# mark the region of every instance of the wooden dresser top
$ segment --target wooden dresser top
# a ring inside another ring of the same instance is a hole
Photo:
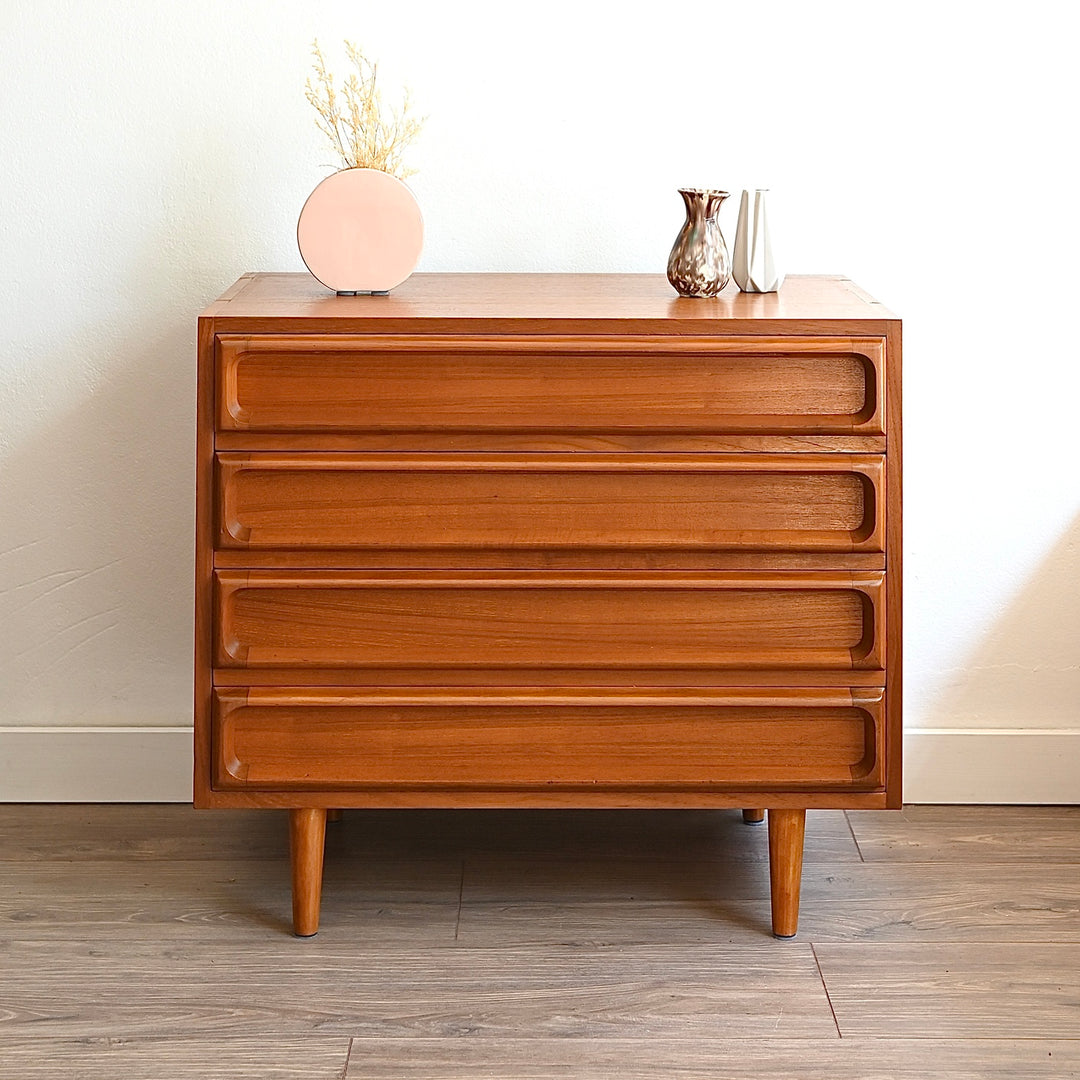
[[[745,294],[732,283],[714,299],[690,299],[678,297],[662,274],[415,274],[387,296],[337,297],[306,273],[247,273],[203,312],[202,318],[214,320],[215,330],[248,332],[315,329],[342,332],[381,333],[404,329],[434,333],[497,331],[501,333],[622,333],[710,334],[719,331],[757,333],[883,333],[898,317],[841,276],[788,276],[778,294]]]

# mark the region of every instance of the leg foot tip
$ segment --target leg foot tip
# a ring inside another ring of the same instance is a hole
[[[779,940],[789,940],[793,939],[797,936],[797,932],[789,934],[783,934],[773,931],[773,937]]]

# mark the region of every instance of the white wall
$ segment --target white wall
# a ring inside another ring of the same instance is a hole
[[[338,62],[346,35],[380,59],[387,80],[408,82],[429,121],[412,159],[428,232],[421,270],[661,271],[682,215],[676,185],[768,186],[788,270],[846,273],[905,317],[908,797],[915,799],[1080,800],[1080,515],[1075,411],[1080,379],[1072,315],[1078,293],[1073,59],[1059,4],[774,4],[536,3],[193,0],[170,4],[115,0],[2,0],[0,21],[0,799],[185,797],[190,693],[194,315],[245,270],[301,270],[293,232],[302,201],[331,164],[302,93],[313,35]]]

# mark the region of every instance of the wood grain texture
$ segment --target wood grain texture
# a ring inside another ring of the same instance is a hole
[[[631,945],[752,944],[772,934],[767,874],[759,875],[756,897],[713,896],[707,899],[651,900],[638,897],[622,900],[492,902],[462,907],[456,942],[475,948],[531,946],[601,947]],[[868,948],[867,964],[882,960],[872,952],[880,944],[972,943],[991,951],[1004,939],[1034,944],[1078,943],[1075,917],[1066,918],[1051,910],[1007,923],[1002,917],[1010,902],[993,893],[987,900],[985,891],[967,903],[948,899],[903,905],[875,901],[821,902],[805,891],[796,941],[856,945]],[[960,929],[953,929],[947,919],[953,909],[962,921]],[[416,909],[410,908],[397,919],[403,929],[405,916]],[[1070,901],[1057,899],[1058,911]],[[375,924],[386,935],[390,925]]]
[[[224,548],[214,551],[214,567],[222,569],[294,569],[300,564],[309,569],[378,569],[603,570],[836,570],[837,554],[826,551],[805,551],[630,548],[615,549],[592,546],[573,549],[543,548],[438,548],[434,547],[328,548],[289,549]],[[844,568],[853,571],[881,571],[886,567],[884,553],[857,551],[843,554]]]
[[[329,668],[530,669],[807,668],[880,670],[884,647],[883,575],[729,572],[552,575],[540,573],[429,572],[223,571],[215,572],[215,657],[218,667],[273,668]]]
[[[472,810],[397,810],[357,809],[346,815],[340,827],[327,832],[327,847],[333,863],[339,857],[430,860],[479,852],[595,857],[611,853],[680,861],[765,859],[766,847],[731,811],[669,809],[659,810]],[[0,862],[5,870],[15,864],[121,862],[140,866],[147,862],[209,861],[213,875],[222,874],[218,861],[282,858],[288,844],[286,811],[227,810],[193,811],[191,807],[176,805],[0,805]],[[861,861],[844,814],[836,811],[812,811],[807,815],[806,857],[828,863]]]
[[[195,454],[196,482],[194,573],[194,672],[193,676],[194,754],[193,790],[196,806],[209,802],[211,784],[210,771],[212,655],[213,641],[212,581],[214,534],[214,512],[211,500],[206,497],[212,489],[214,469],[215,332],[212,318],[199,318],[197,338],[197,424]]]
[[[735,859],[682,863],[631,858],[582,860],[547,856],[518,857],[473,855],[466,858],[458,939],[467,945],[491,947],[514,944],[638,944],[724,940],[745,944],[769,929],[768,874],[762,863]],[[980,942],[990,949],[998,942],[1080,943],[1080,905],[1073,866],[1049,863],[1037,878],[1021,866],[952,868],[926,865],[835,864],[806,858],[802,878],[803,909],[799,931],[802,940],[815,942]]]
[[[461,857],[438,857],[431,853],[359,853],[360,841],[330,847],[324,876],[323,920],[326,927],[368,943],[434,947],[459,941],[479,948],[515,944],[659,944],[698,941],[753,943],[768,927],[768,878],[763,836],[744,851],[721,845],[700,860],[640,856],[629,842],[621,842],[615,854],[569,857],[548,850],[565,834],[552,823],[545,846],[533,841],[529,854],[467,853],[463,879]],[[0,883],[0,938],[179,940],[196,937],[256,943],[287,929],[290,905],[283,836],[277,858],[239,860],[225,868],[220,860],[159,861],[153,865],[97,860],[7,863]],[[1047,864],[1037,877],[1022,865],[973,866],[852,864],[826,861],[830,844],[809,835],[802,886],[805,905],[800,932],[806,941],[923,942],[927,941],[1080,943],[1080,903],[1073,864]]]
[[[814,946],[842,1036],[977,1038],[1077,1038],[1080,1003],[1080,944],[1043,944],[1007,942],[990,949],[981,943],[885,944],[821,944]],[[872,974],[866,960],[876,961]]]
[[[0,1080],[135,1080],[269,1080],[341,1080],[348,1058],[349,1038],[341,1036],[280,1037],[266,1034],[251,1036],[239,1034],[228,1037],[170,1038],[127,1038],[93,1037],[78,1039],[0,1038]]]
[[[887,806],[893,810],[902,806],[903,684],[903,563],[902,372],[902,326],[898,320],[888,325],[888,365],[886,375],[886,412],[889,431],[886,470],[887,508],[886,543],[887,553],[886,600],[889,624],[886,652],[886,666],[890,674],[887,707]]]
[[[415,274],[387,297],[336,297],[305,273],[264,273],[245,275],[241,286],[212,304],[202,314],[215,319],[223,332],[247,334],[267,332],[408,333],[591,334],[633,333],[713,336],[719,321],[729,333],[802,335],[881,336],[898,317],[844,277],[788,275],[779,294],[743,294],[733,283],[714,299],[685,299],[676,295],[662,274]]]
[[[880,403],[885,351],[882,339],[731,337],[640,337],[631,333],[608,337],[433,337],[414,334],[393,337],[326,335],[221,335],[218,339],[219,429],[266,432],[339,431],[393,433],[439,430],[466,433],[728,433],[882,434],[884,413]]]
[[[772,933],[779,938],[794,938],[798,928],[806,810],[770,808],[767,814],[770,870],[771,918]]]
[[[289,819],[292,896],[292,917],[294,933],[300,937],[309,937],[318,932],[323,872],[326,808],[303,807],[290,810]]]
[[[852,823],[899,821],[921,844],[877,849],[862,863],[843,812],[808,813],[800,941],[781,946],[765,936],[769,919],[764,831],[744,828],[740,812],[351,812],[329,835],[322,931],[307,943],[280,932],[290,913],[284,814],[198,812],[184,806],[67,806],[0,806],[0,1078],[54,1077],[321,1076],[353,1035],[349,1076],[406,1077],[703,1076],[941,1080],[1073,1079],[1080,1071],[1075,1022],[1080,948],[1076,853],[1080,808],[919,808],[902,815],[853,815]],[[811,947],[820,961],[840,1026],[835,1026]],[[1036,866],[1024,842],[1040,849]]]
[[[373,1037],[510,1036],[527,1030],[538,1038],[753,1036],[792,1038],[830,1037],[836,1033],[812,951],[800,943],[763,952],[752,946],[498,949],[380,949],[324,930],[308,942],[277,936],[276,946],[259,949],[216,941],[187,943],[14,941],[5,946],[0,1005],[3,1036],[94,1037],[106,1029],[115,1036],[239,1033],[285,1035],[307,1032]]]
[[[287,817],[284,811],[272,813],[243,810],[193,812],[187,807],[166,804],[64,805],[35,804],[29,805],[0,804],[0,864],[19,862],[122,860],[131,863],[198,859],[221,860],[280,857],[283,852]]]
[[[1051,807],[907,806],[899,813],[869,813],[850,816],[851,825],[863,856],[867,861],[958,862],[1061,862],[1080,863],[1080,811],[1075,807]]]
[[[541,433],[518,433],[506,431],[469,433],[467,438],[457,431],[425,431],[389,433],[357,431],[270,433],[225,430],[215,433],[215,446],[220,451],[416,452],[583,453],[771,453],[884,454],[887,446],[884,435],[724,434],[689,434],[654,431],[646,434],[545,432]]]
[[[874,905],[894,915],[921,912],[924,921],[906,928],[913,935],[933,930],[963,934],[980,921],[1006,941],[1012,932],[1044,934],[1043,940],[1074,940],[1080,914],[1080,895],[1075,895],[1076,865],[1048,863],[1045,876],[1035,876],[1025,864],[864,863],[829,858],[835,842],[828,832],[815,826],[815,818],[831,817],[832,811],[810,811],[807,816],[805,850],[808,856],[804,874],[804,894],[825,905],[840,904],[848,896],[853,904]],[[686,859],[650,852],[647,856],[635,853],[629,838],[611,842],[612,852],[608,858],[585,849],[572,855],[521,840],[518,850],[467,851],[462,891],[463,903],[587,901],[641,898],[649,900],[693,900],[719,897],[756,898],[766,873],[767,843],[762,829],[751,832],[738,851],[735,840],[719,843],[712,855]]]
[[[377,787],[387,785],[554,788],[571,786],[748,788],[757,785],[775,789],[846,787],[870,790],[881,787],[880,742],[883,693],[816,690],[659,692],[593,691],[578,695],[540,691],[442,690],[359,692],[343,688],[216,690],[215,695],[215,782],[219,788],[250,786],[261,788]],[[576,748],[572,758],[563,754],[567,744]]]
[[[320,789],[224,788],[215,790],[214,808],[239,808],[292,809],[302,804],[328,809],[449,810],[564,810],[572,797],[574,808],[588,811],[615,810],[667,811],[674,809],[722,810],[741,807],[748,799],[762,795],[763,788],[728,789],[686,785],[677,791],[670,787],[575,787],[571,796],[565,788],[494,787],[456,788],[450,784],[438,787],[399,785],[389,786]],[[865,791],[839,788],[827,789],[768,790],[769,801],[779,808],[812,809],[883,809],[887,804],[884,790]]]
[[[721,1077],[725,1080],[921,1080],[1067,1080],[1080,1074],[1080,1041],[894,1039],[890,1041],[854,1038],[795,1041],[750,1039],[596,1039],[586,1043],[529,1039],[354,1040],[346,1080],[471,1080],[484,1075],[509,1080],[611,1080],[612,1076],[632,1080],[699,1080],[703,1077]]]
[[[391,854],[403,852],[419,855],[443,852],[467,855],[520,856],[524,861],[555,857],[607,863],[608,857],[617,860],[616,866],[629,859],[727,866],[732,863],[749,861],[767,865],[767,846],[760,832],[744,828],[738,810],[517,810],[495,811],[386,811],[374,810],[350,812],[344,824],[345,851]],[[808,812],[805,839],[806,858],[827,863],[856,863],[861,860],[842,812],[824,810]]]
[[[609,667],[416,667],[382,666],[360,667],[299,666],[283,667],[218,667],[213,670],[215,687],[365,687],[374,689],[407,687],[485,687],[493,689],[514,688],[525,684],[548,690],[561,691],[618,686],[641,686],[653,689],[739,687],[773,689],[845,688],[857,692],[880,687],[884,676],[881,669],[852,667],[848,656],[848,667],[825,668],[691,667],[620,668],[616,678]],[[888,621],[883,612],[865,612],[868,621],[876,621],[880,629]],[[820,808],[845,809],[853,805],[843,800]]]
[[[879,553],[884,551],[884,458],[861,455],[572,455],[411,455],[306,454],[219,454],[217,458],[217,547],[245,549],[403,549],[643,551],[816,551]]]
[[[0,939],[150,941],[214,940],[255,945],[290,929],[290,880],[285,858],[287,840],[282,830],[275,859],[236,859],[227,866],[220,860],[163,861],[152,864],[94,860],[6,864],[0,883]],[[352,855],[330,842],[331,856],[324,873],[323,917],[334,930],[369,944],[434,947],[453,945],[458,914],[461,871],[460,857]]]

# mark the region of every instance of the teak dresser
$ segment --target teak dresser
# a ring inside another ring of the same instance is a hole
[[[900,803],[900,321],[845,279],[789,277],[778,294],[679,299],[661,275],[415,275],[387,297],[335,297],[306,274],[245,275],[199,321],[195,805],[289,808],[295,932],[317,931],[326,810],[353,807],[741,807],[752,821],[767,807],[774,934],[796,933],[805,809],[897,807]]]

